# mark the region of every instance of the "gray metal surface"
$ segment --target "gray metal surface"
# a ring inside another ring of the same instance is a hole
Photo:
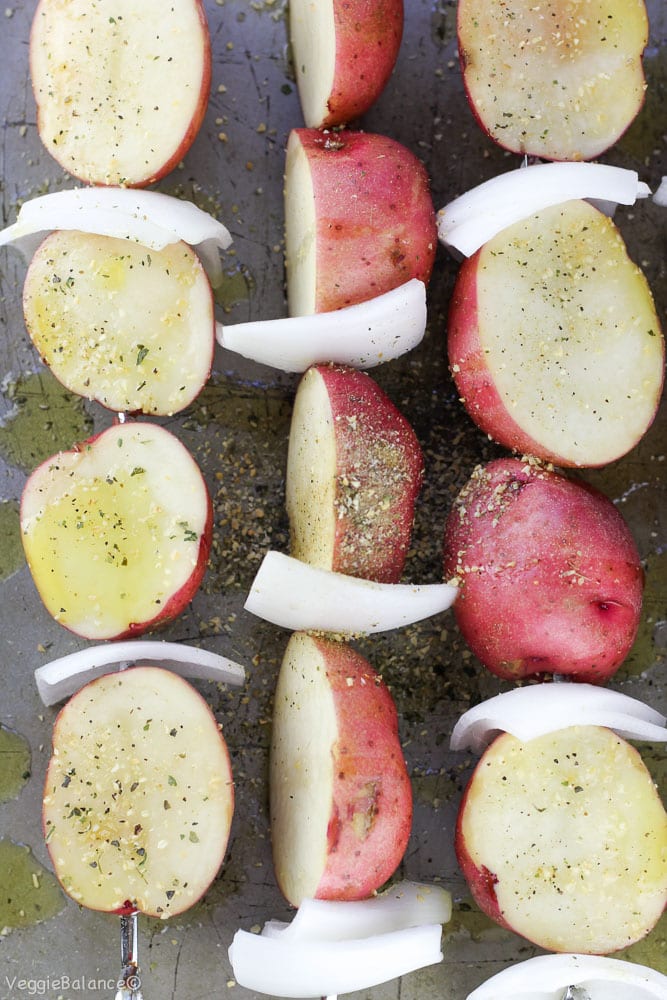
[[[243,613],[242,601],[265,549],[288,548],[283,498],[287,432],[296,380],[219,352],[210,385],[187,413],[165,422],[193,452],[205,471],[214,499],[216,525],[211,567],[194,603],[161,637],[204,645],[246,664],[249,680],[241,692],[199,684],[223,726],[233,759],[237,804],[228,856],[218,879],[202,903],[168,924],[142,918],[139,929],[143,995],[149,998],[252,997],[234,983],[226,952],[235,929],[290,915],[272,877],[266,778],[272,690],[287,635]],[[0,808],[0,834],[14,866],[20,844],[33,852],[23,872],[0,859],[0,1000],[113,995],[119,970],[118,919],[81,909],[49,884],[49,865],[40,830],[40,801],[55,710],[42,708],[31,675],[38,665],[85,645],[49,619],[37,596],[18,543],[18,503],[25,478],[40,459],[108,424],[110,416],[65,394],[42,367],[24,330],[19,299],[26,266],[12,250],[1,250],[0,263],[0,722],[30,745],[30,777],[21,775]],[[288,129],[303,123],[289,65],[284,0],[220,0],[206,3],[214,49],[212,93],[204,126],[182,165],[159,185],[160,190],[185,195],[222,219],[234,234],[219,316],[240,320],[283,315],[282,178]],[[444,963],[358,995],[376,1000],[463,999],[469,990],[512,961],[532,957],[538,950],[478,914],[454,861],[453,831],[458,801],[474,758],[447,750],[453,722],[470,704],[502,688],[466,652],[449,613],[417,627],[358,643],[394,690],[415,796],[414,828],[401,874],[416,879],[438,879],[455,895],[454,917],[443,933]],[[512,163],[478,130],[465,101],[455,52],[455,3],[444,0],[406,0],[407,24],[397,68],[384,94],[362,125],[400,140],[423,159],[430,173],[436,207]],[[427,468],[406,578],[422,582],[438,581],[444,513],[476,462],[502,453],[466,419],[446,369],[444,342],[446,308],[457,266],[440,250],[429,294],[429,328],[423,346],[373,374],[411,420],[424,448]],[[610,467],[584,475],[617,501],[633,530],[647,569],[646,607],[637,645],[612,685],[645,698],[665,712],[667,481],[666,441],[667,409],[664,404],[657,421],[637,449]],[[29,79],[28,34],[35,3],[10,1],[0,13],[0,176],[3,225],[14,220],[20,202],[44,191],[74,185],[39,145]],[[646,105],[636,123],[604,160],[635,168],[653,188],[667,171],[667,9],[663,0],[648,0],[652,33],[645,64],[649,87]],[[667,301],[667,237],[664,211],[646,202],[616,215],[632,255],[644,268],[664,318]],[[628,955],[667,974],[667,927],[664,919],[649,938]],[[644,754],[665,795],[667,788],[662,750],[646,748]],[[5,774],[21,760],[13,745],[1,757]]]

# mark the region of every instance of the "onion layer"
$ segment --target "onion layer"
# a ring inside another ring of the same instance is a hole
[[[416,278],[372,299],[336,311],[225,326],[217,324],[217,340],[224,348],[261,363],[289,372],[302,372],[315,363],[330,361],[366,369],[401,356],[422,341],[426,326],[426,292],[424,283]]]
[[[278,937],[284,941],[297,942],[346,940],[388,933],[426,924],[446,923],[451,919],[452,905],[450,893],[440,886],[405,881],[394,884],[390,889],[364,900],[356,901],[341,901],[317,899],[303,899],[293,920],[289,924],[276,921],[268,921],[262,931],[263,936]]]
[[[485,182],[454,200],[438,212],[438,235],[442,243],[466,256],[470,256],[503,229],[550,206],[577,199],[593,199],[604,203],[633,205],[637,199],[650,196],[650,189],[641,181],[635,171],[598,163],[574,162],[539,163],[509,171]]]
[[[610,728],[623,738],[667,742],[666,718],[643,703],[620,692],[587,684],[562,682],[538,684],[514,689],[487,700],[469,710],[459,719],[452,733],[450,744],[452,750],[470,749],[480,753],[500,732],[506,732],[524,741],[574,725],[589,725]]]
[[[257,616],[291,631],[320,631],[344,634],[368,634],[396,629],[429,617],[449,608],[457,596],[457,587],[446,584],[435,584],[419,586],[377,583],[313,567],[295,558],[270,550],[265,556],[254,580],[244,608]]]
[[[155,661],[165,668],[184,677],[206,679],[238,686],[244,684],[245,672],[243,667],[226,658],[207,650],[175,642],[131,640],[88,647],[50,662],[36,669],[34,674],[38,692],[43,703],[49,706],[69,697],[91,680],[114,669],[123,669],[129,666]]]
[[[130,240],[155,250],[181,240],[196,248],[213,285],[217,285],[223,275],[217,249],[227,249],[233,240],[224,225],[190,202],[155,191],[108,187],[88,187],[60,191],[32,199],[22,205],[16,222],[0,232],[0,246],[12,242],[27,256],[31,256],[44,233],[53,230],[74,230]]]
[[[440,961],[441,924],[437,923],[351,940],[332,940],[312,942],[286,941],[281,937],[258,935],[238,930],[228,952],[235,979],[242,987],[279,997],[302,998],[319,998],[366,989]]]
[[[650,968],[617,959],[589,955],[567,954],[554,954],[536,957],[509,967],[490,979],[468,995],[467,1000],[553,1000],[561,997],[568,986],[579,986],[590,1000],[663,1000],[667,995],[667,977]]]

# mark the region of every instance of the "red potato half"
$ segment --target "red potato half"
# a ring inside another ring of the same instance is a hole
[[[506,733],[495,740],[481,758],[465,791],[458,818],[455,839],[458,861],[479,907],[496,922],[550,951],[604,954],[624,948],[646,935],[658,921],[667,903],[667,817],[652,779],[636,749],[609,730],[592,726],[573,726],[524,742]]]
[[[397,141],[378,134],[347,131],[321,133],[315,129],[292,129],[287,146],[285,185],[285,224],[288,309],[292,317],[334,310],[370,299],[416,278],[427,284],[431,274],[437,245],[436,221],[426,169],[413,153]]]
[[[223,862],[235,803],[229,754],[216,719],[201,696],[185,680],[159,667],[135,667],[120,673],[106,675],[85,686],[62,708],[53,727],[53,753],[47,770],[43,806],[43,829],[55,872],[66,892],[79,904],[95,910],[125,913],[135,910],[164,919],[190,908],[206,891]]]
[[[191,455],[173,434],[148,422],[119,424],[41,464],[29,477],[23,491],[20,514],[22,541],[35,585],[48,611],[59,623],[85,638],[98,640],[133,637],[177,617],[193,597],[204,575],[212,537],[212,504],[202,475]]]
[[[544,210],[503,230],[463,263],[454,288],[449,314],[448,347],[450,368],[466,410],[479,427],[505,447],[544,458],[563,466],[600,466],[617,459],[632,449],[652,423],[660,401],[664,369],[664,340],[650,289],[640,269],[629,259],[623,239],[611,220],[586,202],[576,200]]]
[[[215,319],[211,286],[197,255],[187,244],[178,241],[156,252],[126,240],[73,231],[59,231],[46,238],[33,257],[24,283],[23,304],[26,327],[43,361],[66,387],[115,411],[169,415],[186,408],[201,391],[210,373],[215,342]]]
[[[403,0],[326,0],[315,3],[310,0],[291,0],[289,7],[289,28],[293,59],[303,116],[307,127],[326,128],[348,123],[366,112],[381,94],[394,67],[400,46],[403,29]]]
[[[290,432],[286,482],[286,504],[290,522],[291,554],[296,558],[320,568],[386,583],[396,583],[400,579],[411,538],[415,503],[424,474],[421,447],[411,426],[369,375],[344,366],[316,365],[303,376],[296,394]]]
[[[92,5],[86,0],[40,0],[33,20],[30,41],[30,68],[37,109],[38,132],[46,148],[63,168],[86,183],[109,185],[142,186],[161,178],[178,164],[194,141],[206,111],[211,79],[211,56],[208,26],[201,0],[177,0],[165,5],[159,0],[102,0]]]
[[[275,693],[270,769],[270,806],[274,865],[278,883],[285,897],[297,907],[304,898],[350,900],[367,898],[391,876],[402,859],[409,838],[412,815],[412,793],[398,733],[397,713],[390,693],[368,662],[347,644],[296,632],[290,639],[283,660]]]
[[[648,40],[648,18],[643,0],[550,0],[537,4],[529,0],[514,0],[511,6],[486,0],[459,0],[457,20],[458,44],[465,88],[473,113],[486,133],[501,146],[511,151],[552,160],[592,160],[614,144],[635,118],[644,103],[645,86],[641,56]]]
[[[644,575],[635,542],[623,518],[609,499],[586,484],[574,482],[541,466],[512,459],[502,459],[477,468],[457,498],[446,522],[444,542],[444,578],[456,577],[461,587],[454,609],[457,624],[472,651],[487,668],[502,678],[515,679],[534,674],[557,673],[592,683],[603,683],[618,669],[631,647],[640,621]]]

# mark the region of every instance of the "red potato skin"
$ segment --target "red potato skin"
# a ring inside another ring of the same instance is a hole
[[[179,616],[194,597],[200,586],[205,574],[212,544],[213,530],[213,506],[208,488],[206,488],[207,504],[207,514],[204,530],[201,535],[196,566],[185,585],[175,592],[152,619],[144,622],[129,622],[126,630],[113,638],[116,640],[135,638],[168,624]],[[81,453],[89,449],[105,432],[104,430],[77,444],[70,450],[75,453]],[[36,469],[34,474],[45,465],[53,464],[52,456]],[[61,622],[62,627],[75,634],[74,630]],[[37,581],[34,581],[36,589],[41,595]]]
[[[403,0],[334,0],[334,13],[336,48],[336,66],[331,95],[328,101],[328,115],[319,125],[322,129],[347,123],[359,117],[373,105],[384,89],[396,62],[402,38],[404,17]]]
[[[230,756],[228,748],[220,727],[218,729],[219,737],[227,763],[227,767],[229,778],[228,784],[230,799],[230,808],[233,816],[235,804],[235,789]],[[43,788],[43,799],[47,796],[52,783],[51,775],[56,766],[57,762],[52,753],[51,758],[47,767]],[[112,911],[97,911],[101,912],[111,912],[116,915],[127,916],[137,912],[137,908],[133,901],[128,899],[122,906]],[[72,699],[60,709],[53,724],[52,737],[52,750],[56,749],[58,738],[58,727],[64,711],[66,710]],[[56,866],[56,860],[53,855],[53,846],[47,838],[46,815],[42,810],[41,824],[42,832],[52,864]],[[166,669],[153,666],[147,669]],[[200,900],[209,887],[205,887]],[[100,678],[88,683],[95,684]],[[201,700],[205,702],[202,696],[196,691]],[[142,669],[136,667],[132,669]]]
[[[537,442],[520,427],[505,406],[488,369],[480,339],[478,321],[478,266],[481,249],[463,262],[458,273],[450,302],[448,320],[448,353],[451,373],[466,410],[477,426],[501,445],[523,454],[538,455],[545,460],[563,466],[573,466],[573,462]]]
[[[212,58],[209,27],[203,0],[190,0],[194,4],[204,39],[204,54],[205,60],[202,74],[201,85],[194,115],[173,154],[160,168],[146,176],[127,178],[123,186],[141,188],[160,180],[173,170],[184,157],[192,145],[203,123],[207,109],[212,77]],[[67,157],[58,158],[58,147],[48,145],[48,152],[65,171],[78,180],[102,186],[115,186],[106,182],[101,178],[82,176],[73,172],[71,163]],[[31,64],[35,47],[33,43],[33,35],[37,32],[35,26],[44,8],[49,6],[54,0],[39,0],[32,22],[29,43],[29,60]],[[41,135],[39,94],[33,92],[36,103],[38,133]],[[31,79],[36,78],[31,66]]]
[[[436,219],[426,169],[410,150],[394,140],[377,134],[357,132],[322,133],[315,129],[296,129],[296,133],[309,159],[317,216],[317,265],[316,312],[330,311],[370,299],[417,277],[427,284],[432,271],[437,244]]]
[[[464,790],[458,812],[454,838],[455,852],[460,869],[468,885],[473,899],[482,912],[500,926],[509,931],[514,932],[513,928],[505,919],[499,905],[495,890],[498,879],[496,875],[484,866],[480,868],[473,860],[467,848],[463,834],[463,818],[474,775],[473,771],[473,776]]]
[[[363,372],[342,366],[322,365],[316,368],[326,384],[334,422],[343,428],[336,436],[338,478],[336,502],[338,511],[332,570],[380,582],[396,583],[400,580],[411,540],[415,505],[422,483],[424,470],[421,448],[412,427],[372,378]],[[344,503],[345,488],[340,481],[341,472],[359,482],[360,511]],[[365,520],[365,492],[376,510],[382,498],[387,498],[385,514],[374,512],[372,519]],[[359,532],[369,535],[373,544],[359,545]],[[377,443],[382,442],[385,453],[378,468]]]
[[[498,460],[476,470],[446,520],[444,544],[444,578],[458,577],[461,588],[454,610],[459,629],[474,654],[495,675],[512,680],[535,674],[563,673],[581,682],[603,683],[619,668],[633,644],[641,615],[643,572],[637,548],[625,521],[609,499],[590,486],[570,480],[542,466],[510,458]]]
[[[397,711],[389,691],[365,658],[345,644],[322,638],[314,638],[324,657],[335,701],[341,737],[335,749],[335,771],[332,812],[328,829],[328,860],[316,893],[316,898],[353,900],[367,898],[392,875],[402,860],[410,834],[412,819],[412,790],[399,739]]]

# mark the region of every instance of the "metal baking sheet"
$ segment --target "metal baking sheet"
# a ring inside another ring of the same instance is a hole
[[[246,664],[249,679],[242,691],[199,684],[223,726],[233,760],[237,805],[225,867],[204,899],[180,918],[140,921],[140,952],[144,996],[244,1000],[254,995],[235,984],[226,952],[236,929],[259,927],[267,918],[290,918],[271,869],[266,776],[273,686],[287,635],[243,612],[244,598],[262,555],[270,547],[287,550],[288,530],[283,501],[287,435],[296,380],[219,351],[208,387],[186,413],[165,422],[193,452],[205,472],[215,504],[215,542],[205,583],[189,609],[160,636],[205,646]],[[79,908],[54,884],[40,829],[41,794],[55,710],[42,707],[32,680],[35,667],[85,645],[52,621],[38,599],[23,558],[18,533],[18,504],[26,476],[41,459],[109,424],[109,414],[66,393],[42,366],[24,331],[20,302],[25,265],[14,251],[2,249],[0,264],[0,739],[0,998],[113,996],[119,967],[118,919]],[[213,82],[206,120],[189,154],[158,188],[193,200],[228,224],[234,238],[219,299],[220,318],[237,321],[285,314],[282,191],[286,135],[303,122],[289,59],[285,0],[219,0],[206,3],[213,45]],[[415,795],[414,831],[399,875],[442,883],[454,896],[454,919],[443,929],[443,963],[357,995],[372,1000],[463,999],[472,988],[509,963],[536,955],[539,950],[484,918],[472,902],[456,865],[452,841],[457,805],[474,758],[447,751],[453,722],[471,704],[503,688],[465,649],[449,613],[420,625],[358,643],[393,689]],[[403,141],[429,169],[435,206],[515,163],[480,132],[465,101],[456,54],[454,1],[406,0],[406,26],[398,64],[384,95],[360,125]],[[412,422],[425,452],[427,471],[405,578],[426,583],[440,580],[442,527],[451,500],[477,463],[503,453],[466,418],[447,370],[444,345],[447,305],[457,265],[440,249],[429,293],[429,327],[424,343],[407,357],[375,370],[374,376]],[[646,568],[646,598],[637,645],[612,684],[667,711],[666,677],[667,409],[664,404],[650,432],[628,456],[601,470],[581,473],[615,500],[632,527]],[[1,184],[3,225],[13,221],[22,200],[75,184],[43,150],[37,135],[28,64],[28,34],[36,3],[10,1],[0,13]],[[667,8],[662,0],[648,0],[651,36],[645,59],[648,89],[645,107],[632,127],[603,160],[636,169],[654,189],[667,168]],[[663,318],[667,301],[667,231],[665,211],[646,201],[616,214],[631,254],[646,272]],[[667,973],[667,923],[663,920],[649,937],[626,956]],[[643,751],[664,796],[667,792],[663,750],[649,747]]]

